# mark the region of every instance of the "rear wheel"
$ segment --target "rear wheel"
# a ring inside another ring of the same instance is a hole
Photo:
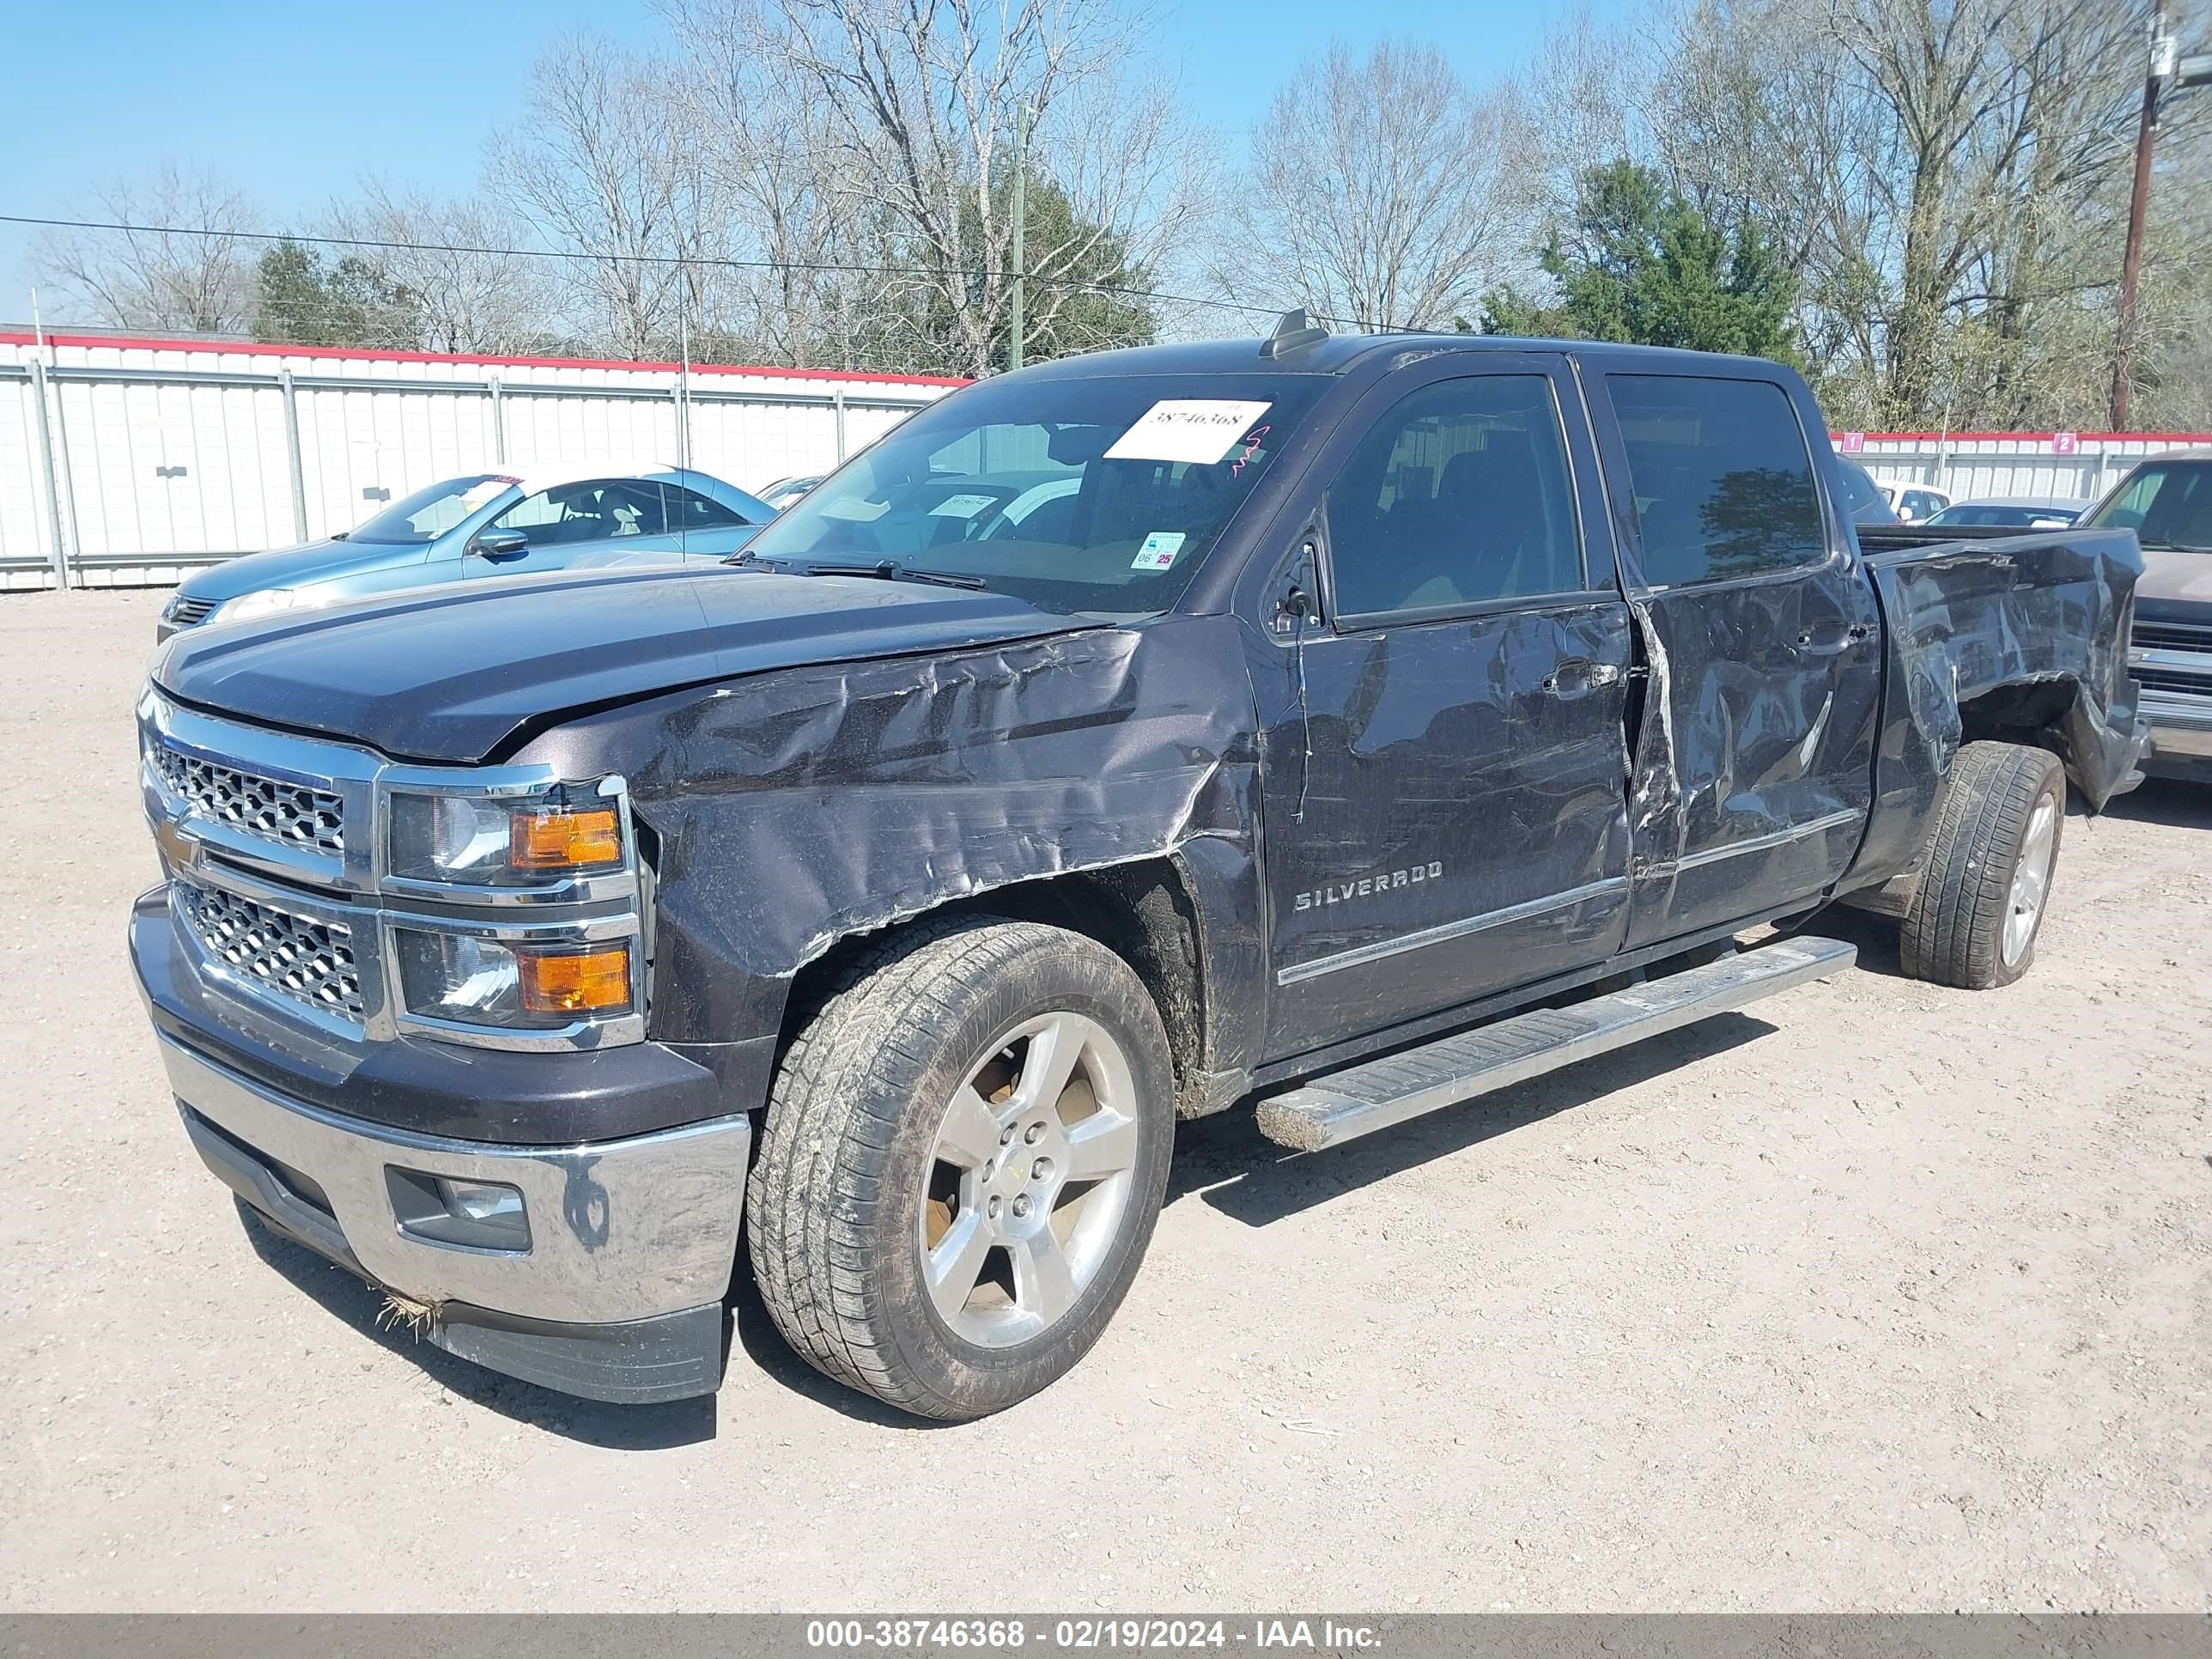
[[[2030,967],[2054,873],[2064,816],[2065,779],[2057,758],[2038,748],[1989,742],[1964,744],[1954,761],[1949,790],[1940,810],[1913,904],[1904,918],[1900,938],[1900,965],[1912,977],[1964,988],[1990,988],[2012,983]]]
[[[1172,1073],[1164,1031],[1149,994],[1126,964],[1092,939],[1039,924],[976,920],[909,934],[854,964],[793,1040],[777,1078],[747,1202],[754,1272],[770,1315],[787,1340],[820,1370],[896,1407],[942,1419],[975,1418],[1013,1404],[1064,1375],[1097,1338],[1132,1283],[1160,1207],[1173,1137]]]

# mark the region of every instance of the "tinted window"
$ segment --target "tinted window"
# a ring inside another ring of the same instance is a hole
[[[1900,509],[1916,519],[1924,519],[1941,509],[1945,504],[1942,497],[1929,491],[1909,489],[1903,492],[1900,501]]]
[[[349,532],[349,540],[380,545],[425,545],[459,525],[465,519],[515,486],[515,478],[500,475],[476,475],[433,484],[392,505]]]
[[[597,480],[563,484],[529,495],[495,520],[495,527],[521,532],[532,547],[572,545],[581,543],[665,533],[665,521],[658,484],[627,480]]]
[[[1559,420],[1550,383],[1544,376],[1498,374],[1443,380],[1410,393],[1377,421],[1329,489],[1328,529],[1336,608],[1343,615],[1372,614],[1577,591],[1584,586],[1577,531]]]
[[[1063,375],[1042,380],[1012,377],[969,386],[908,418],[787,509],[750,544],[761,564],[891,566],[975,578],[982,586],[1060,613],[1145,614],[1167,607],[1274,462],[1298,421],[1330,381],[1312,374]]]
[[[2212,465],[2179,462],[2143,464],[2130,475],[2118,490],[2083,520],[2085,526],[2135,529],[2142,544],[2212,551]]]
[[[665,484],[661,487],[671,529],[712,529],[741,526],[747,521],[738,514],[707,496],[679,486]]]
[[[1766,381],[1614,374],[1607,380],[1625,445],[1641,533],[1642,565],[1647,582],[1656,587],[1749,576],[1819,562],[1827,553],[1810,458],[1792,405],[1780,387]]]

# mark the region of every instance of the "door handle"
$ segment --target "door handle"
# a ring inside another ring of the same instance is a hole
[[[1540,684],[1540,689],[1551,695],[1570,697],[1578,696],[1590,690],[1611,686],[1619,683],[1624,672],[1618,665],[1574,658],[1563,662]]]
[[[1838,635],[1819,640],[1810,629],[1799,635],[1796,643],[1801,653],[1819,656],[1837,655],[1868,638],[1873,631],[1870,624],[1856,623],[1847,628]]]

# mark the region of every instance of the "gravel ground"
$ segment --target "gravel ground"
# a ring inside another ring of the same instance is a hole
[[[12,1500],[0,1605],[24,1609],[2212,1609],[2212,793],[2150,787],[2100,821],[2070,818],[2039,965],[2017,988],[1976,995],[1905,981],[1879,930],[1862,928],[1863,970],[1330,1154],[1288,1158],[1233,1120],[1187,1128],[1152,1255],[1114,1328],[1070,1379],[994,1421],[930,1429],[886,1419],[784,1357],[757,1304],[741,1304],[731,1376],[716,1401],[624,1412],[505,1382],[375,1324],[369,1293],[296,1248],[248,1231],[185,1146],[121,948],[127,901],[156,874],[135,799],[130,716],[160,594],[15,595],[2,600],[0,966],[11,1054],[0,1431]]]

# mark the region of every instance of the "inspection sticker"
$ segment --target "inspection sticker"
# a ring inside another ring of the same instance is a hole
[[[1107,459],[1212,464],[1223,460],[1242,436],[1272,405],[1267,401],[1171,399],[1158,401],[1103,453]]]
[[[1187,538],[1186,533],[1154,532],[1145,538],[1130,568],[1135,570],[1163,571],[1171,568]]]
[[[944,516],[969,519],[994,504],[995,498],[988,495],[963,494],[950,496],[929,510],[929,516]]]

